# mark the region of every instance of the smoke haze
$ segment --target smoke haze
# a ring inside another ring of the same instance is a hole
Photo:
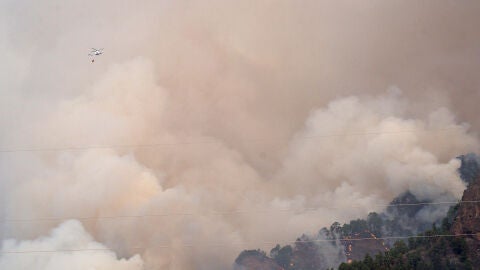
[[[0,269],[58,269],[78,263],[85,269],[229,269],[240,250],[286,243],[302,233],[313,233],[336,220],[342,222],[361,217],[409,189],[417,198],[438,201],[459,199],[465,186],[456,173],[460,163],[455,156],[478,150],[480,83],[480,38],[477,33],[479,1],[425,1],[417,3],[400,1],[357,3],[350,1],[207,1],[85,1],[81,2],[0,0],[0,50],[5,53],[0,66],[0,143],[2,150],[16,150],[0,153],[0,192],[3,251],[101,247],[109,250],[96,253],[1,254]],[[91,63],[87,54],[91,47],[104,47],[106,52]],[[425,220],[434,220],[444,212],[424,213]]]
[[[30,241],[17,242],[13,240],[5,240],[2,247],[12,253],[4,255],[0,258],[0,269],[46,269],[50,270],[71,269],[108,269],[131,270],[139,270],[143,268],[143,264],[138,254],[127,260],[121,259],[119,261],[111,251],[103,252],[95,252],[95,250],[102,250],[106,248],[102,245],[93,241],[90,235],[87,234],[79,222],[70,220],[65,222],[53,230],[48,236]],[[30,250],[75,250],[81,249],[85,251],[74,253],[59,253],[54,255],[26,256],[20,260],[18,257],[22,255],[21,251]]]

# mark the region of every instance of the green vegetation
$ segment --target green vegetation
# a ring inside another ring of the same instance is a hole
[[[310,270],[325,269],[326,258],[324,256],[322,250],[326,245],[333,250],[339,251],[337,255],[339,261],[343,255],[343,246],[338,247],[336,242],[326,243],[323,245],[319,245],[312,239],[305,235],[303,235],[294,243],[293,247],[290,245],[283,246],[278,245],[270,251],[270,257],[281,267],[286,270]],[[335,256],[335,254],[329,253],[328,256]]]
[[[293,254],[293,250],[291,246],[289,245],[282,247],[278,244],[276,247],[272,249],[270,253],[270,257],[280,266],[286,270],[288,270],[292,269],[291,267]]]
[[[338,269],[343,270],[366,269],[393,269],[397,270],[408,269],[473,269],[467,255],[467,245],[464,238],[448,237],[433,237],[437,235],[450,235],[452,224],[458,210],[459,204],[450,208],[446,217],[437,226],[434,222],[430,230],[418,235],[419,237],[412,237],[405,241],[398,241],[394,243],[389,251],[380,253],[373,256],[367,254],[362,261],[354,261],[350,263],[342,263]],[[276,245],[270,252],[268,257],[263,250],[248,250],[241,253],[237,259],[238,263],[244,256],[254,256],[260,259],[270,258],[279,266],[286,270],[308,270],[325,269],[325,258],[323,254],[325,246],[319,245],[314,240],[323,239],[337,240],[330,242],[323,242],[338,252],[337,256],[338,260],[342,260],[344,247],[339,243],[346,237],[367,232],[372,233],[377,237],[388,236],[399,227],[396,237],[407,231],[399,225],[394,225],[398,216],[394,216],[392,221],[384,216],[371,211],[366,219],[356,219],[342,225],[336,221],[328,228],[322,228],[314,239],[303,234],[293,245],[280,246]],[[330,250],[327,256],[335,256]],[[403,215],[402,211],[396,211],[398,215]]]
[[[351,258],[360,258],[367,252],[375,253],[379,250],[388,250],[372,256],[368,254],[361,260],[341,264],[338,269],[342,270],[365,269],[393,269],[397,270],[410,269],[473,269],[471,260],[476,261],[468,247],[475,250],[469,242],[464,237],[445,236],[441,237],[437,235],[451,235],[452,225],[459,212],[459,204],[450,208],[444,220],[436,220],[433,225],[423,222],[417,217],[423,212],[428,212],[432,206],[427,205],[431,201],[419,201],[414,194],[408,191],[393,200],[384,212],[379,214],[374,212],[369,213],[366,219],[356,219],[342,225],[338,222],[333,222],[329,228],[324,227],[319,231],[317,236],[309,237],[303,235],[292,245],[283,246],[278,245],[271,250],[268,257],[264,251],[258,250],[243,251],[237,261],[245,256],[255,256],[260,259],[269,259],[285,270],[297,270],[324,269],[335,265],[334,261],[345,261],[345,254]],[[474,154],[468,154],[458,157],[462,162],[458,172],[462,179],[471,186],[476,183],[480,173],[480,157]],[[382,238],[381,248],[365,245],[358,245],[353,248],[357,253],[352,256],[352,243],[357,239],[374,237],[403,236],[414,236],[416,232],[424,232],[416,237],[411,237],[404,241],[393,242]],[[391,247],[390,251],[385,246]],[[434,209],[438,210],[438,205]]]
[[[450,228],[452,224],[450,220],[458,207],[454,207],[449,211],[449,215],[442,221],[442,227],[438,228],[433,224],[432,229],[419,235],[428,237],[413,237],[408,239],[408,245],[403,241],[397,241],[389,251],[377,254],[373,259],[368,253],[362,261],[354,261],[350,263],[343,263],[339,266],[339,270],[387,269],[398,270],[417,269],[421,270],[440,269],[472,269],[472,265],[467,256],[468,249],[465,238],[457,237],[434,237],[437,235],[450,235]]]
[[[249,257],[255,257],[261,260],[267,258],[266,253],[263,251],[259,249],[255,250],[246,250],[242,251],[235,261],[235,263],[240,264],[243,260],[244,258]]]

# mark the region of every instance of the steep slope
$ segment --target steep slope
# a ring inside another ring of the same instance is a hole
[[[464,193],[462,199],[465,203],[459,204],[457,215],[453,223],[451,231],[455,234],[465,234],[476,233],[476,236],[467,237],[466,240],[468,248],[468,257],[471,258],[474,265],[480,265],[480,203],[476,203],[476,201],[480,200],[480,177],[475,182],[471,183]]]
[[[243,270],[264,269],[281,269],[288,270],[321,269],[330,268],[332,264],[324,263],[331,257],[336,257],[334,261],[349,262],[342,265],[342,269],[360,269],[358,267],[368,266],[361,269],[396,269],[401,266],[407,269],[444,269],[438,267],[448,267],[448,269],[480,269],[480,203],[476,203],[480,198],[480,157],[474,154],[468,154],[457,157],[461,162],[461,166],[458,170],[460,176],[468,186],[463,195],[462,199],[463,203],[451,208],[444,219],[440,217],[436,220],[433,229],[427,230],[433,225],[419,219],[418,215],[435,209],[428,205],[431,201],[419,200],[409,191],[401,194],[390,203],[385,212],[378,214],[374,212],[370,213],[366,219],[351,220],[347,225],[335,222],[328,228],[322,228],[317,236],[309,237],[301,236],[293,246],[288,245],[283,247],[277,245],[270,253],[270,257],[261,252],[261,256],[255,253],[242,253],[236,261],[244,268],[234,268]],[[376,238],[395,236],[409,236],[414,235],[418,232],[428,237],[410,238],[407,246],[405,242],[395,242]],[[325,253],[320,246],[307,242],[319,239],[332,240],[330,252]],[[433,235],[470,234],[475,232],[477,236],[439,237],[432,237]],[[365,258],[366,253],[377,256]],[[332,248],[337,254],[331,252]]]
[[[441,228],[434,227],[430,230],[419,235],[424,237],[408,238],[408,247],[404,242],[400,241],[396,242],[391,250],[375,255],[374,258],[367,256],[362,260],[355,261],[348,263],[342,263],[338,269],[342,270],[365,269],[480,269],[480,204],[476,202],[480,200],[480,180],[477,176],[477,180],[471,181],[468,187],[464,192],[462,199],[463,202],[452,208],[447,217],[443,220]],[[446,235],[443,237],[434,237],[437,235]],[[457,235],[452,238],[452,234]],[[473,235],[463,235],[465,234],[475,234]]]
[[[356,233],[350,236],[343,238],[341,242],[345,247],[345,254],[348,262],[355,260],[359,260],[363,259],[366,254],[376,254],[382,252],[388,251],[389,249],[385,244],[383,240],[378,239],[371,231],[366,231],[362,233]]]

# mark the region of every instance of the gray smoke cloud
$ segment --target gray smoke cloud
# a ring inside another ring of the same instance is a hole
[[[479,39],[476,33],[478,2],[435,1],[435,6],[394,1],[373,1],[368,3],[308,1],[302,4],[286,1],[208,1],[144,1],[140,3],[104,0],[78,3],[18,1],[1,1],[0,6],[0,49],[6,54],[0,66],[0,120],[2,149],[50,149],[54,151],[4,152],[0,154],[0,214],[3,219],[38,219],[55,216],[60,219],[29,222],[4,222],[1,233],[4,240],[2,250],[21,248],[26,241],[39,242],[55,228],[76,227],[82,236],[113,251],[108,257],[67,254],[61,261],[80,260],[87,265],[104,265],[102,269],[138,269],[227,269],[241,250],[286,243],[303,233],[313,233],[337,220],[341,222],[362,217],[408,189],[420,199],[439,201],[459,199],[465,186],[456,173],[459,164],[456,155],[479,150],[477,133],[480,129],[475,102],[479,97]],[[90,47],[105,47],[105,53],[92,64],[87,54]],[[20,263],[21,255],[1,255],[1,263]],[[442,213],[425,213],[425,219],[434,219]],[[44,239],[62,242],[54,233]],[[101,218],[112,216],[138,216],[134,218]],[[35,269],[53,269],[39,264]],[[28,254],[31,263],[37,255]],[[318,211],[304,211],[312,206]],[[62,222],[72,218],[79,221]]]

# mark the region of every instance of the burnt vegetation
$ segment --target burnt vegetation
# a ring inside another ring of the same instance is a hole
[[[366,219],[356,219],[344,224],[337,222],[332,223],[330,227],[320,229],[316,236],[301,235],[293,245],[276,245],[269,253],[259,250],[243,251],[236,261],[236,265],[242,265],[242,261],[249,256],[253,256],[263,261],[269,260],[269,268],[247,267],[244,263],[242,270],[259,269],[307,270],[328,269],[354,270],[369,269],[475,269],[474,265],[478,264],[480,246],[478,236],[453,236],[466,233],[472,233],[473,228],[480,224],[480,218],[471,213],[477,211],[479,205],[473,204],[459,204],[450,207],[445,217],[428,224],[417,219],[421,211],[429,210],[429,201],[420,201],[411,193],[407,191],[393,200],[384,213],[370,212]],[[461,161],[459,172],[460,176],[468,186],[462,199],[464,201],[474,201],[480,199],[480,166],[479,157],[474,154],[469,154],[458,157]],[[383,239],[391,236],[407,237],[398,241]],[[331,265],[335,262],[344,262],[339,265]]]
[[[241,265],[244,258],[251,256],[263,261],[269,259],[273,260],[277,266],[285,270],[307,270],[328,269],[335,266],[340,262],[345,261],[362,260],[366,254],[375,254],[385,252],[391,252],[390,245],[395,251],[395,245],[403,245],[397,243],[385,241],[382,237],[395,236],[410,236],[415,233],[410,229],[414,223],[415,216],[422,206],[418,207],[389,207],[386,212],[381,214],[374,212],[369,213],[366,219],[356,219],[344,224],[333,222],[329,228],[325,227],[319,230],[317,235],[313,236],[302,235],[291,245],[276,245],[267,256],[267,252],[260,250],[246,250],[237,258],[236,263]],[[413,203],[418,202],[412,194],[408,192],[392,201],[392,205],[402,203]],[[448,217],[438,223],[447,230],[453,220],[456,208],[452,208]],[[417,226],[426,228],[425,224],[417,222]]]
[[[469,250],[465,237],[459,236],[451,236],[452,222],[456,214],[458,205],[450,209],[448,216],[444,218],[440,227],[438,227],[434,224],[431,229],[419,234],[418,237],[412,237],[405,241],[401,240],[394,243],[392,248],[388,251],[379,253],[373,256],[368,254],[361,260],[341,264],[338,269],[340,270],[381,269],[395,269],[399,270],[404,269],[473,269],[471,261],[468,256]],[[444,237],[438,235],[449,235]]]

